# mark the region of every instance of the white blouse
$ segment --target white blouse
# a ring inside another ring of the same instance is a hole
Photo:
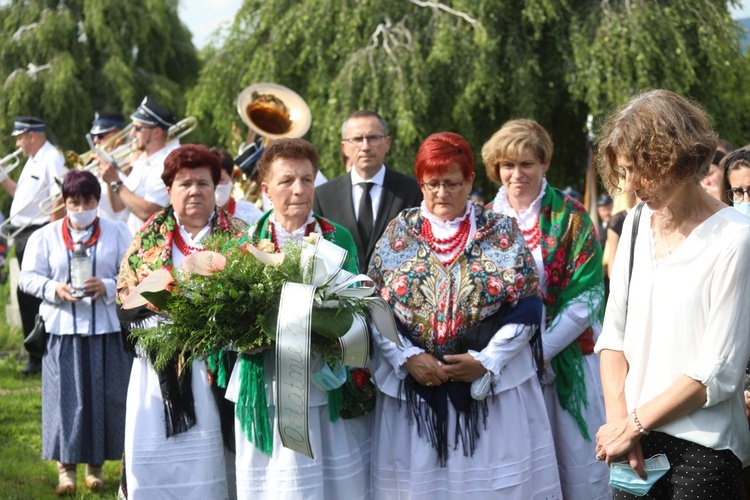
[[[28,241],[19,277],[19,287],[25,292],[43,299],[39,310],[44,319],[47,332],[54,334],[76,334],[87,335],[120,332],[120,324],[115,311],[116,285],[121,260],[131,241],[131,235],[125,223],[101,218],[99,224],[101,232],[97,243],[90,248],[94,262],[94,275],[100,278],[105,285],[106,295],[92,301],[92,297],[86,297],[74,303],[62,301],[56,293],[55,286],[60,282],[69,283],[69,269],[72,252],[66,248],[62,235],[62,220],[55,221],[34,232]],[[73,233],[74,242],[90,238],[90,231]]]
[[[655,430],[717,450],[730,449],[746,466],[750,459],[750,434],[745,414],[742,382],[750,351],[750,220],[731,207],[721,210],[698,226],[672,254],[657,262],[652,254],[651,210],[644,206],[639,225],[629,298],[627,294],[633,210],[626,217],[613,269],[603,331],[595,347],[597,353],[605,349],[623,352],[629,365],[625,383],[625,398],[629,412],[658,396],[684,374],[700,382],[707,388],[707,401],[703,407]]]

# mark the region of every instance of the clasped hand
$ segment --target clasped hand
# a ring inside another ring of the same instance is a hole
[[[596,435],[596,456],[598,460],[604,460],[608,466],[613,462],[627,461],[640,478],[646,479],[645,463],[640,442],[641,433],[630,415],[601,426]]]
[[[449,355],[444,356],[445,363],[441,362],[431,355],[425,352],[409,357],[403,366],[419,384],[427,386],[438,386],[448,381],[472,382],[484,374],[486,370],[482,364],[469,354]]]

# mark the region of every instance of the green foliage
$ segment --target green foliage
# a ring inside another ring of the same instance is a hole
[[[47,120],[49,137],[64,150],[84,151],[88,149],[85,138],[96,110],[117,111],[130,115],[145,95],[149,95],[165,106],[181,115],[185,108],[185,91],[194,84],[199,68],[199,60],[189,32],[177,16],[177,0],[151,0],[144,2],[125,2],[113,0],[75,0],[60,2],[49,0],[13,0],[0,7],[0,77],[0,131],[10,132],[14,115],[34,115]],[[0,135],[0,149],[2,156],[16,150],[12,137]],[[9,202],[4,191],[0,196],[0,205],[6,212]],[[42,69],[36,71],[29,68],[30,63]],[[15,179],[20,173],[20,168],[12,174]]]
[[[187,275],[178,270],[174,271],[177,281],[172,291],[167,307],[171,320],[151,329],[138,329],[132,333],[145,350],[156,354],[155,365],[157,369],[166,365],[175,355],[184,351],[190,357],[206,356],[218,350],[232,345],[239,349],[251,349],[270,345],[271,341],[262,328],[264,322],[271,322],[275,326],[275,315],[284,281],[302,282],[302,276],[299,262],[300,248],[290,247],[283,262],[277,266],[265,266],[234,241],[232,235],[216,234],[210,236],[204,248],[220,252],[228,259],[226,268],[209,276],[194,274]]]
[[[662,87],[686,93],[701,101],[716,118],[720,134],[736,142],[748,135],[750,107],[738,105],[748,100],[736,24],[730,19],[726,3],[707,0],[616,0],[605,2],[590,0],[459,0],[436,2],[385,0],[376,3],[347,0],[264,1],[246,0],[223,45],[205,52],[206,60],[196,86],[188,95],[188,112],[211,124],[217,140],[234,151],[247,131],[233,107],[238,93],[248,85],[266,80],[288,86],[304,97],[312,110],[313,125],[307,137],[320,152],[322,169],[329,178],[342,173],[339,142],[341,121],[356,108],[375,109],[388,120],[393,143],[387,162],[395,169],[411,174],[414,156],[421,141],[431,133],[447,129],[463,134],[475,148],[479,183],[488,186],[479,157],[481,146],[504,121],[522,116],[536,119],[550,131],[555,143],[551,183],[583,187],[586,115],[591,111],[599,124],[607,112],[641,89]]]

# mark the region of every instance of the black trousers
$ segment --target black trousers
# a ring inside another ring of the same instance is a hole
[[[28,336],[34,327],[35,323],[35,318],[38,313],[42,300],[32,295],[23,292],[19,287],[17,290],[17,296],[24,337],[24,339]],[[16,255],[21,266],[26,246],[28,239],[34,231],[44,226],[36,225],[27,227],[16,235],[15,240],[15,245]]]
[[[729,450],[715,450],[659,432],[652,432],[641,440],[644,458],[662,453],[666,455],[671,465],[669,470],[652,488],[646,496],[638,497],[614,488],[614,498],[618,500],[659,499],[700,500],[704,499],[743,500],[742,479],[742,462]]]

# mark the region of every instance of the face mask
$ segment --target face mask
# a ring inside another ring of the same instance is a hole
[[[645,468],[647,475],[647,480],[641,479],[631,467],[628,463],[612,463],[610,467],[610,485],[620,490],[640,497],[646,495],[656,482],[669,470],[670,465],[665,454],[659,454],[645,460]]]
[[[94,221],[97,215],[97,208],[92,209],[79,212],[74,212],[68,211],[67,215],[71,223],[77,227],[85,228],[91,225]]]
[[[746,216],[750,217],[750,203],[738,202],[734,201],[736,202],[733,202],[733,207],[740,212]]]
[[[233,185],[231,182],[227,184],[221,184],[217,185],[215,189],[216,203],[218,206],[222,206],[228,202],[230,198]]]

